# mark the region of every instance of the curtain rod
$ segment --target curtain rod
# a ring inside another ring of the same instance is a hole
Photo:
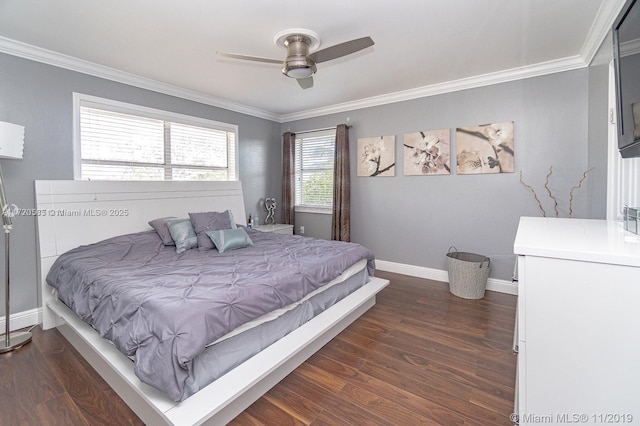
[[[297,132],[291,132],[294,133],[297,135],[300,134],[304,134],[318,132],[326,131],[331,130],[336,130],[337,128],[337,126],[333,126],[333,127],[322,128],[318,129],[301,131]],[[347,128],[351,128],[352,127],[351,125],[347,125]]]

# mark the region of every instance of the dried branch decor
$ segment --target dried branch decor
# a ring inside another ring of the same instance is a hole
[[[554,204],[554,209],[555,217],[559,217],[559,199],[552,193],[550,186],[550,179],[553,172],[553,168],[551,165],[548,173],[546,176],[544,186],[549,196]],[[592,171],[596,167],[593,167],[583,172],[582,177],[577,184],[570,189],[569,194],[569,206],[568,208],[570,218],[573,213],[573,202],[575,190],[581,188],[583,183],[586,179],[588,173]],[[547,216],[546,212],[534,188],[527,184],[523,179],[523,174],[520,170],[520,183],[533,194],[533,196],[545,218]]]
[[[583,183],[586,179],[588,173],[592,171],[596,167],[591,167],[593,168],[589,169],[584,172],[582,177],[576,186],[572,187],[570,191],[569,204],[569,214],[571,217],[573,212],[572,208],[572,204],[575,190],[581,188]]]
[[[550,176],[552,175],[553,171],[553,167],[551,166],[550,165],[549,172],[546,177],[545,181],[545,185],[544,185],[550,198],[553,200],[554,204],[555,217],[559,216],[558,204],[558,199],[553,195],[549,185],[550,181]]]
[[[538,204],[539,207],[542,212],[544,217],[546,217],[546,212],[543,207],[542,204],[535,191],[531,186],[525,183],[522,177],[522,171],[520,171],[520,183],[532,193],[534,198]]]

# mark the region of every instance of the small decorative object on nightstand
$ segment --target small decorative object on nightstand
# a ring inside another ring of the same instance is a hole
[[[275,198],[265,198],[264,205],[267,212],[267,216],[265,220],[265,224],[274,224],[275,226],[275,221],[274,217],[276,208],[276,202]]]
[[[282,234],[293,235],[293,225],[287,224],[266,224],[264,225],[255,226],[255,229],[264,232],[268,232]]]

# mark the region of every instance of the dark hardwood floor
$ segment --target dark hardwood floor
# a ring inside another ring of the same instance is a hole
[[[428,424],[453,425],[509,425],[513,406],[516,359],[511,350],[515,312],[516,297],[488,291],[483,300],[466,300],[450,295],[447,284],[379,271],[378,276],[390,279],[391,284],[378,295],[376,305],[234,420],[232,425],[405,425]],[[136,425],[142,423],[135,415],[56,330],[43,331],[36,326],[33,342],[10,354],[0,355],[0,425]]]

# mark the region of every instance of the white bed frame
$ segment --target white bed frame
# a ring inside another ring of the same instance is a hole
[[[161,392],[143,383],[133,374],[133,363],[58,300],[45,278],[54,261],[63,253],[78,246],[95,242],[117,235],[151,229],[146,222],[164,216],[187,217],[188,212],[232,210],[237,223],[246,223],[241,182],[119,182],[97,181],[35,181],[38,246],[38,275],[42,286],[43,330],[56,327],[146,424],[171,424],[176,425],[225,424],[235,417],[367,310],[375,304],[375,295],[388,284],[387,280],[373,278],[368,284],[184,401],[177,403]]]

